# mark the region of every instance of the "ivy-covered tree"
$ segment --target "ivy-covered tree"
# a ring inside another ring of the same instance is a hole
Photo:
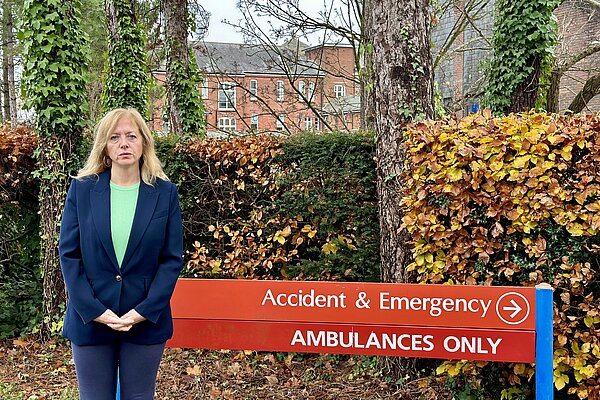
[[[149,97],[148,90],[150,78],[148,73],[144,31],[135,14],[133,0],[106,0],[105,3],[108,34],[108,56],[105,73],[106,77],[102,94],[103,111],[108,111],[115,108],[124,107],[132,107],[138,110],[143,116],[148,117],[148,109]]]
[[[82,28],[86,33],[89,39],[89,49],[90,59],[88,67],[88,72],[87,95],[89,106],[89,119],[96,122],[100,117],[103,111],[102,98],[104,79],[103,74],[106,63],[107,47],[107,31],[105,21],[105,13],[104,0],[86,0],[86,7],[82,9]]]
[[[488,82],[484,102],[494,113],[505,113],[516,112],[535,108],[539,99],[540,85],[540,79],[549,74],[552,62],[553,49],[557,39],[557,23],[552,13],[555,8],[560,4],[560,0],[497,0],[496,5],[496,16],[492,43],[494,55],[488,69]]]
[[[190,18],[188,10],[188,0],[164,0],[164,5],[166,20],[167,68],[167,92],[169,108],[169,117],[172,132],[181,135],[197,135],[204,132],[205,121],[203,104],[198,87],[202,82],[198,67],[189,47],[187,38],[189,30]]]
[[[74,150],[78,143],[86,123],[85,117],[87,113],[85,92],[87,63],[86,38],[81,30],[80,17],[80,0],[25,0],[19,36],[23,46],[24,67],[22,84],[28,107],[35,111],[36,129],[39,139],[39,146],[36,152],[38,166],[36,173],[40,183],[40,232],[42,240],[43,310],[44,315],[42,333],[45,337],[59,328],[58,322],[66,299],[66,295],[61,275],[58,253],[58,241],[59,225],[67,187],[72,170]]]

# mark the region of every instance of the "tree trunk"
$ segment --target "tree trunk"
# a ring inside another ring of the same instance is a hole
[[[430,33],[429,0],[415,0],[408,2],[399,2],[395,0],[373,1],[366,11],[369,22],[367,26],[367,36],[372,44],[372,59],[373,79],[369,103],[377,136],[378,190],[380,199],[382,274],[382,279],[387,282],[407,282],[404,268],[410,256],[410,251],[405,234],[400,229],[402,215],[400,205],[401,198],[399,177],[403,169],[404,155],[401,148],[403,130],[406,124],[419,119],[432,118],[434,113],[432,60],[430,49]]]
[[[2,53],[3,53],[2,62],[2,78],[3,76],[2,85],[2,118],[4,122],[10,120],[10,99],[8,79],[8,61],[6,56],[7,54],[5,45],[3,46]]]
[[[23,7],[23,22],[30,30],[23,37],[23,72],[21,82],[30,106],[36,113],[36,132],[38,136],[37,163],[36,174],[39,180],[40,229],[41,245],[41,268],[43,283],[43,317],[40,335],[44,338],[48,338],[62,330],[60,322],[64,313],[66,296],[61,273],[58,251],[59,228],[69,175],[73,173],[76,160],[73,156],[74,147],[78,144],[86,124],[85,87],[87,43],[80,26],[79,11],[81,4],[79,0],[48,1],[44,0],[28,0]],[[45,35],[53,39],[42,42],[36,39]],[[52,20],[48,19],[47,15],[57,15]]]
[[[550,80],[548,90],[546,97],[546,111],[552,113],[559,113],[559,99],[560,81],[561,75],[556,68],[552,70],[550,76]]]
[[[105,0],[105,4],[106,24],[108,35],[108,44],[109,52],[113,51],[114,44],[120,39],[119,33],[117,15],[114,2],[113,0]]]
[[[539,90],[539,82],[541,71],[541,63],[539,58],[535,58],[532,62],[527,64],[532,66],[533,70],[529,76],[521,83],[515,89],[511,96],[511,105],[508,111],[518,113],[526,110],[535,109]]]
[[[4,119],[10,121],[12,128],[16,127],[17,121],[16,91],[15,87],[14,70],[14,47],[15,43],[13,13],[10,1],[4,1],[2,5],[3,28],[2,35],[3,73],[3,109]]]
[[[429,0],[400,1],[394,0],[370,0],[365,8],[366,27],[366,38],[372,45],[368,63],[372,71],[367,115],[371,115],[376,133],[377,177],[377,187],[379,199],[381,276],[383,282],[407,282],[409,278],[405,269],[411,258],[410,238],[405,230],[400,229],[402,221],[401,196],[401,177],[405,156],[401,147],[404,128],[407,123],[426,118],[432,118],[434,114],[433,77],[430,36]],[[404,376],[412,373],[411,366],[415,364],[411,361],[387,360],[395,376]]]
[[[600,93],[600,74],[596,74],[596,75],[588,79],[582,89],[577,95],[567,109],[574,113],[581,113],[591,99]]]
[[[66,304],[67,296],[61,272],[58,250],[58,243],[60,224],[60,220],[68,186],[68,167],[71,163],[73,151],[71,143],[63,138],[59,138],[55,135],[48,136],[40,134],[38,147],[41,151],[38,160],[38,168],[45,172],[40,179],[40,193],[39,198],[40,212],[40,233],[42,241],[43,301],[43,311],[44,319],[41,334],[43,339],[49,339],[58,329],[54,326],[56,319],[65,311],[60,309]]]
[[[187,36],[187,27],[188,15],[187,0],[165,0],[164,4],[166,19],[166,37],[168,50],[167,61],[167,91],[171,132],[179,135],[183,135],[181,116],[181,112],[176,93],[174,93],[175,77],[174,69],[178,63],[185,70],[189,69],[189,56]]]

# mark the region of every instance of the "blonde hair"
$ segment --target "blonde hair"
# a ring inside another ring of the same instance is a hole
[[[97,175],[107,169],[111,168],[112,162],[107,153],[107,146],[110,136],[114,131],[119,121],[125,117],[129,117],[137,127],[142,137],[142,155],[140,159],[141,173],[140,173],[142,181],[149,185],[153,185],[157,178],[168,180],[168,179],[162,168],[162,165],[155,152],[154,139],[149,128],[143,118],[138,111],[132,108],[118,108],[107,113],[97,124],[94,131],[94,141],[92,149],[84,166],[79,171],[75,178],[80,179],[93,175]]]

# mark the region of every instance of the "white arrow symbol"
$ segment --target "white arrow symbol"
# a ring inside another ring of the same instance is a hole
[[[511,303],[513,307],[509,307],[507,306],[503,307],[503,310],[506,311],[513,311],[513,312],[510,316],[510,318],[514,318],[522,309],[514,300],[510,300],[510,304]]]

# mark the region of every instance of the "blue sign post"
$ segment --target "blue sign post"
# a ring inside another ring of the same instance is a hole
[[[551,400],[554,398],[553,377],[553,294],[552,287],[547,284],[541,284],[536,287],[536,366],[535,370],[536,380],[536,400]]]

